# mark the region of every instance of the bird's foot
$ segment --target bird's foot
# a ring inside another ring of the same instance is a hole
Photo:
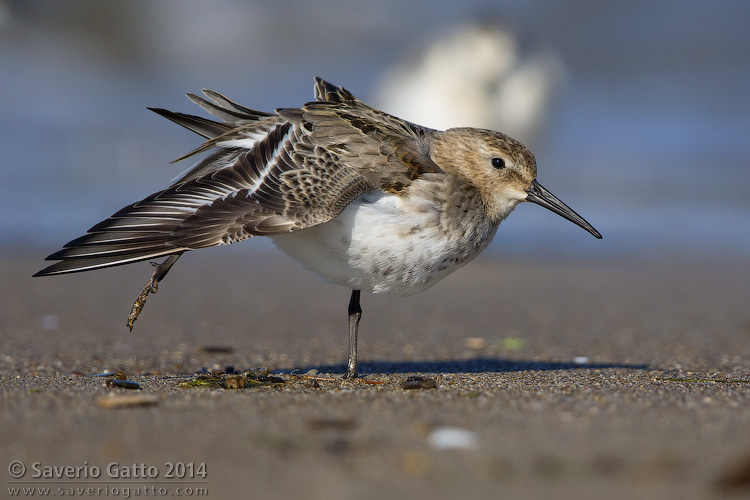
[[[170,255],[162,264],[151,263],[155,268],[151,276],[142,289],[132,306],[128,315],[127,326],[131,332],[135,322],[140,314],[150,293],[156,293],[158,289],[158,284],[166,275],[172,266],[182,253]]]

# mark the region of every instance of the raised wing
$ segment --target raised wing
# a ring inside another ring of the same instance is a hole
[[[213,102],[191,95],[192,100],[222,120],[218,121],[164,110],[154,111],[208,139],[202,146],[187,155],[214,150],[171,186],[123,209],[90,229],[87,234],[70,242],[46,259],[59,260],[36,275],[59,274],[101,268],[181,253],[187,250],[232,243],[257,235],[274,235],[302,229],[331,220],[356,198],[369,190],[382,189],[398,193],[407,188],[411,181],[423,173],[440,171],[427,154],[426,138],[431,132],[367,107],[345,90],[316,78],[316,97],[326,101],[312,102],[298,109],[283,109],[271,114],[245,108],[214,92],[204,91]]]

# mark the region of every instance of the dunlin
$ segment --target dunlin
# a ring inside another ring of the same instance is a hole
[[[315,100],[297,108],[286,108],[267,113],[246,108],[213,91],[204,90],[207,99],[188,93],[189,99],[222,121],[159,109],[153,111],[208,139],[180,160],[202,152],[210,152],[171,186],[120,210],[46,259],[58,261],[34,275],[43,276],[90,270],[167,256],[154,272],[131,309],[128,324],[130,329],[149,295],[184,251],[233,243],[258,235],[271,237],[276,245],[327,281],[352,288],[349,304],[349,357],[345,378],[357,377],[357,343],[361,290],[403,296],[419,293],[473,259],[490,243],[499,225],[521,201],[530,201],[549,209],[601,238],[591,225],[537,182],[535,157],[524,145],[501,133],[463,127],[439,131],[418,126],[367,106],[346,90],[316,78]]]

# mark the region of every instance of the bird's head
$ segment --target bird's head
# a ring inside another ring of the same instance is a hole
[[[538,183],[536,179],[537,169],[535,157],[527,148],[517,141],[499,132],[469,128],[452,128],[436,135],[431,152],[432,160],[445,171],[458,175],[472,183],[480,193],[488,215],[500,223],[520,202],[527,201],[543,206],[583,228],[597,238],[601,238],[601,234],[590,224],[573,210]]]

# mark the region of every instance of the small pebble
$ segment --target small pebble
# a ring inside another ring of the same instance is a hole
[[[485,348],[487,343],[485,338],[479,337],[466,337],[464,340],[464,347],[468,349],[475,350],[481,350]]]
[[[449,426],[436,428],[428,435],[427,440],[429,444],[432,448],[440,450],[453,449],[464,449],[469,450],[478,448],[479,441],[478,436],[475,432],[465,429]]]
[[[199,351],[210,354],[230,354],[234,352],[234,348],[230,346],[214,345],[203,345],[198,348]]]
[[[103,397],[97,398],[97,404],[102,407],[107,408],[118,408],[140,406],[150,406],[158,404],[158,396],[151,394],[144,394],[142,395],[122,395]]]
[[[105,386],[112,388],[119,388],[133,390],[141,390],[141,385],[137,382],[130,380],[125,380],[116,378],[112,378],[105,381]]]
[[[437,388],[437,383],[435,379],[418,376],[409,376],[402,382],[401,387],[406,390],[421,389],[433,389]]]

